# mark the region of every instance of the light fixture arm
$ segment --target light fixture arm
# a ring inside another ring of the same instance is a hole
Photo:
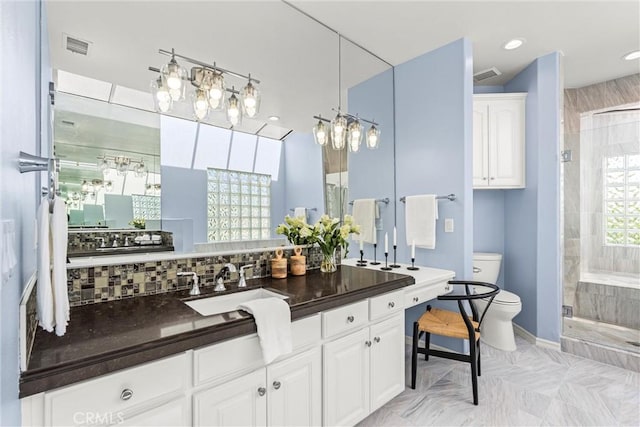
[[[260,80],[256,79],[256,78],[249,75],[245,75],[221,68],[216,65],[212,65],[174,52],[174,50],[168,51],[163,49],[159,49],[159,53],[167,56],[176,57],[180,58],[195,65],[210,69],[224,74],[228,74],[242,79],[247,79],[260,85]],[[149,66],[149,70],[155,71],[158,69],[153,69]]]
[[[342,115],[355,120],[355,119],[371,124],[375,126],[379,126],[379,123],[376,122],[372,120],[365,119],[361,117],[355,115],[349,114],[351,113],[340,112]],[[331,120],[317,115],[312,118],[325,122],[331,122]],[[333,109],[332,107],[332,111],[334,111],[338,112],[340,110]]]

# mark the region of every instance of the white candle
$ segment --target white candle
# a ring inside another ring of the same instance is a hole
[[[397,231],[395,226],[394,225],[393,234],[393,245],[394,247],[397,246]]]
[[[412,241],[411,250],[411,258],[414,259],[415,259],[415,240]]]
[[[359,242],[359,247],[360,251],[363,251],[363,239],[361,238]]]
[[[388,233],[385,232],[384,244],[385,252],[386,253],[390,252],[388,250]]]

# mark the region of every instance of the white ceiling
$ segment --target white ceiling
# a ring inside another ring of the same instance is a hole
[[[315,114],[329,115],[338,102],[338,36],[281,1],[261,1],[137,2],[46,2],[52,67],[146,92],[154,75],[147,66],[159,67],[168,60],[157,50],[175,48],[178,53],[245,74],[249,73],[261,80],[262,104],[258,120],[246,125],[255,130],[271,115],[281,116],[279,126],[304,131],[309,131]],[[565,87],[577,87],[639,72],[639,61],[622,61],[623,54],[640,48],[640,2],[634,1],[466,1],[386,1],[294,1],[295,6],[391,63],[397,65],[461,37],[467,37],[473,42],[474,72],[495,66],[505,74],[483,84],[503,84],[539,56],[558,50],[564,53]],[[386,69],[387,65],[344,41],[342,45],[342,90]],[[89,57],[85,57],[66,51],[63,46],[63,33],[91,42]],[[514,37],[524,37],[528,43],[514,51],[504,51],[500,45]],[[237,88],[245,83],[240,80],[230,78]]]

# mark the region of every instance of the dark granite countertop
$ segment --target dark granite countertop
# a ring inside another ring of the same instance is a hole
[[[253,316],[241,311],[203,317],[184,303],[182,299],[191,299],[186,291],[160,294],[75,307],[71,309],[71,319],[63,338],[38,328],[27,369],[20,377],[20,397],[23,397],[140,364],[191,349],[256,332]],[[413,284],[413,277],[399,274],[341,265],[336,273],[322,274],[318,270],[310,271],[304,276],[290,276],[285,279],[266,278],[249,280],[247,289],[265,287],[288,295],[292,320],[294,320]],[[206,287],[199,299],[215,295],[211,287]],[[229,293],[238,290],[233,286],[227,286]]]

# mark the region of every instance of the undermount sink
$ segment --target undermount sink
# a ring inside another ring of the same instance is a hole
[[[261,288],[251,290],[235,292],[235,293],[188,301],[184,301],[184,303],[202,315],[205,316],[230,312],[237,310],[239,305],[248,301],[271,297],[275,297],[285,300],[289,297],[284,295]]]

